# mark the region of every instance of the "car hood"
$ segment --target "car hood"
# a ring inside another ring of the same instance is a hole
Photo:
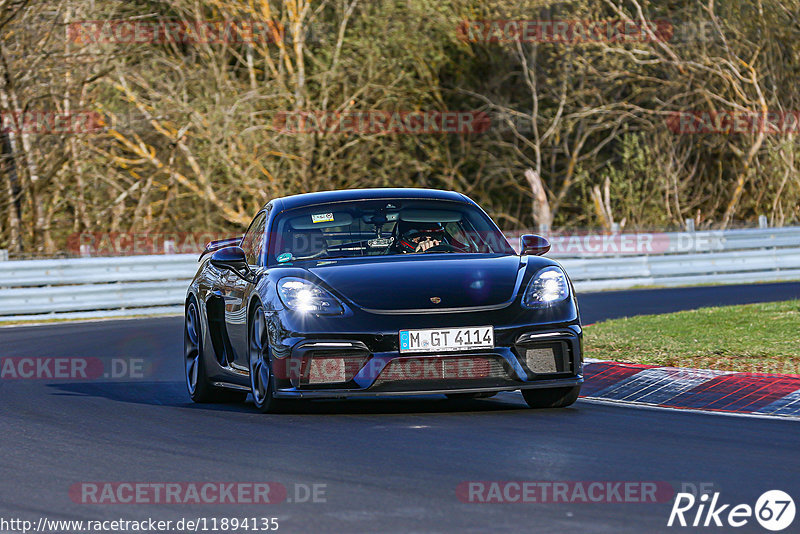
[[[511,301],[514,297],[517,277],[521,265],[519,256],[503,255],[492,256],[459,254],[455,255],[416,255],[403,258],[358,261],[344,260],[315,266],[307,269],[359,308],[384,311],[444,309],[495,306]]]

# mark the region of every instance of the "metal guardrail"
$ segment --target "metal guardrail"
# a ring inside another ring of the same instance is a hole
[[[46,260],[28,260],[0,262],[0,317],[20,319],[36,318],[37,314],[60,314],[68,312],[70,317],[97,315],[81,313],[102,310],[118,310],[112,315],[129,315],[153,313],[156,307],[159,313],[168,312],[182,313],[182,307],[188,284],[198,267],[196,254],[164,255]]]
[[[642,286],[670,286],[715,283],[756,282],[800,279],[800,227],[784,228],[678,233],[552,236],[553,249],[549,256],[560,261],[571,277],[578,292],[620,289]],[[170,312],[181,314],[188,283],[198,268],[197,254],[165,255],[45,260],[0,261],[0,320],[35,318],[117,316]],[[509,233],[509,239],[516,244],[516,236]]]
[[[0,288],[11,288],[42,286],[58,286],[74,284],[94,284],[118,282],[164,280],[192,278],[198,267],[197,254],[184,254],[180,255],[160,255],[41,260],[27,260],[0,262]]]
[[[642,286],[674,286],[721,283],[781,281],[800,279],[800,248],[775,251],[756,250],[719,253],[661,256],[642,256],[622,258],[566,259],[560,261],[572,279],[577,291],[593,291],[628,288]]]

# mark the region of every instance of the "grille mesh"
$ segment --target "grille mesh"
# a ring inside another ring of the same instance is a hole
[[[303,362],[303,366],[300,378],[300,384],[312,385],[330,383],[342,383],[349,382],[358,372],[366,361],[367,357],[363,352],[352,354],[330,351],[313,351],[306,355]]]
[[[490,378],[509,379],[509,374],[504,367],[502,359],[495,356],[479,355],[474,356],[400,358],[392,360],[382,371],[375,382],[376,385],[392,382],[432,380],[478,380]]]

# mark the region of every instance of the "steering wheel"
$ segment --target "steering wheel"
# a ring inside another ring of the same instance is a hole
[[[446,243],[439,243],[441,244],[431,247],[424,251],[424,253],[435,252],[455,252],[457,251],[456,247]]]

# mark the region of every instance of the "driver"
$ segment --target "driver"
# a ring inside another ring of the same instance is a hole
[[[445,231],[441,223],[421,223],[407,223],[406,228],[400,228],[398,247],[402,253],[417,253],[424,252],[431,248],[447,242],[445,238]]]

